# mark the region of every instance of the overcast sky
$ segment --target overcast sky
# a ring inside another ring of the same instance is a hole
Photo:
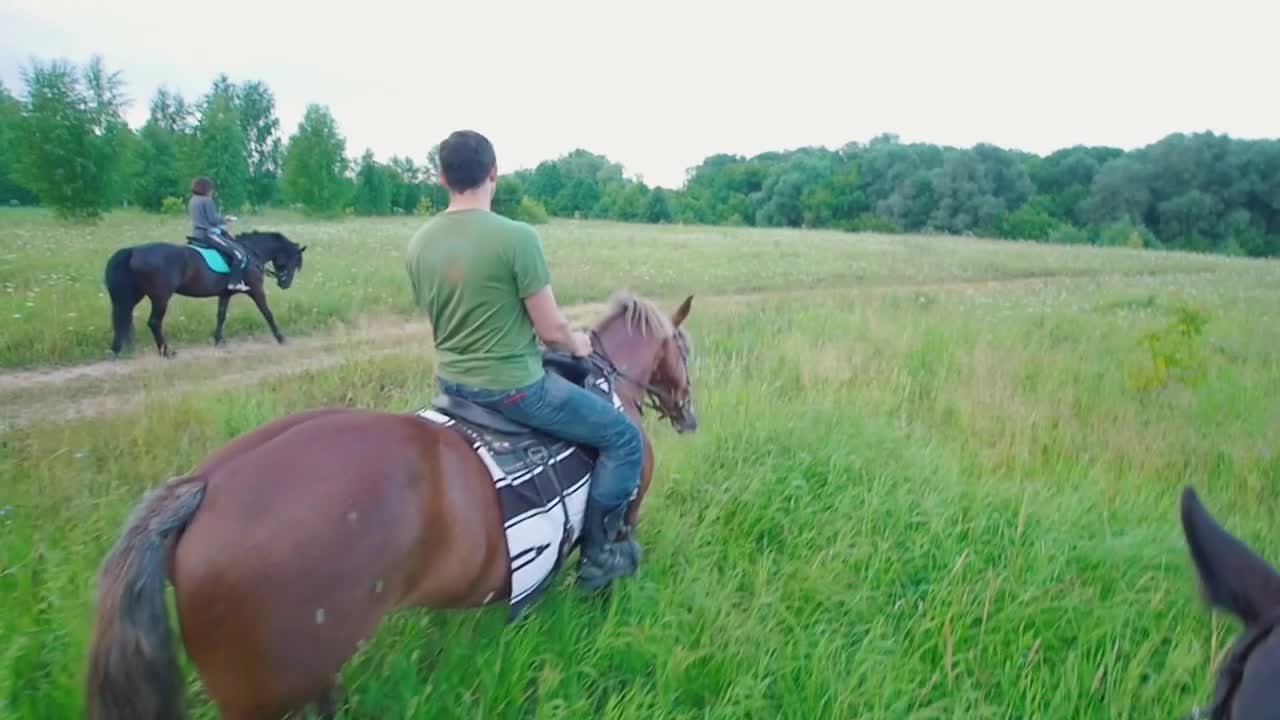
[[[513,170],[582,147],[607,155],[653,185],[679,186],[687,169],[716,152],[748,154],[807,145],[835,146],[892,131],[905,140],[967,146],[984,141],[1041,153],[1079,143],[1137,147],[1176,131],[1214,130],[1240,137],[1280,137],[1280,41],[1280,2],[1273,0],[1196,2],[1131,0],[937,0],[726,2],[707,0],[460,2],[358,0],[328,4],[315,0],[112,0],[0,0],[0,80],[20,94],[20,68],[33,56],[84,61],[96,52],[125,75],[132,99],[129,121],[140,127],[156,87],[165,83],[193,99],[222,71],[237,82],[260,78],[274,91],[285,136],[292,132],[309,102],[329,105],[354,156],[370,147],[381,160],[398,153],[422,160],[430,146],[459,126],[479,130],[495,141],[501,170]]]

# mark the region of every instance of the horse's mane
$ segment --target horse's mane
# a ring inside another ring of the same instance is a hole
[[[238,234],[234,237],[238,241],[268,241],[288,245],[295,244],[290,241],[281,233],[277,231],[265,231],[253,230]]]
[[[605,314],[596,327],[601,328],[618,319],[624,320],[631,331],[642,336],[663,339],[669,338],[677,333],[669,317],[658,308],[653,302],[627,291],[619,291],[611,297]]]
[[[287,238],[284,234],[277,231],[265,231],[253,230],[235,235],[235,239],[247,249],[264,260],[269,259],[270,250],[266,250],[261,245],[272,246],[290,251],[297,251],[299,246]]]

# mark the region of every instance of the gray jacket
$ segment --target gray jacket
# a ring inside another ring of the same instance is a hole
[[[226,223],[225,218],[219,214],[213,199],[208,196],[192,195],[188,204],[188,213],[193,225],[192,236],[201,240],[209,240],[209,231]]]

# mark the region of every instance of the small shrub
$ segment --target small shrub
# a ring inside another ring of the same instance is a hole
[[[1103,227],[1099,234],[1098,244],[1103,246],[1124,247],[1139,249],[1155,249],[1162,247],[1152,232],[1143,226],[1127,222],[1121,222]]]
[[[848,226],[849,231],[893,234],[902,232],[901,228],[893,221],[873,213],[863,213],[855,218]]]
[[[544,206],[536,200],[528,196],[524,196],[516,208],[513,219],[531,224],[546,224],[549,220],[549,216]]]
[[[1135,389],[1148,392],[1164,389],[1175,382],[1188,386],[1195,386],[1201,383],[1207,374],[1207,357],[1204,349],[1203,332],[1209,321],[1207,314],[1202,310],[1184,302],[1174,306],[1172,321],[1163,328],[1147,333],[1140,337],[1139,343],[1146,351],[1147,361],[1133,373],[1131,380]]]
[[[1049,243],[1075,245],[1089,244],[1089,237],[1087,232],[1070,224],[1061,224],[1051,230],[1048,236]]]
[[[186,207],[182,200],[173,196],[167,196],[162,200],[161,213],[165,215],[180,215],[185,213]]]
[[[1040,241],[1047,240],[1059,222],[1041,208],[1035,206],[1031,203],[1027,203],[1013,212],[1005,214],[1000,220],[998,232],[999,236],[1007,239]]]

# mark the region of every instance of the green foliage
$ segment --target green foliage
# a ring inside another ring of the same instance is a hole
[[[1069,224],[1064,224],[1058,226],[1051,230],[1047,238],[1050,243],[1070,245],[1080,245],[1089,244],[1090,240],[1088,232]]]
[[[137,158],[139,166],[133,196],[136,203],[147,211],[161,211],[165,200],[182,189],[184,177],[180,170],[179,137],[166,128],[154,115],[142,129]]]
[[[1135,249],[1148,248],[1156,249],[1160,247],[1159,243],[1154,234],[1146,228],[1131,222],[1119,222],[1108,225],[1100,230],[1098,238],[1098,244],[1103,246],[1118,247],[1126,247]]]
[[[162,199],[160,210],[161,214],[168,215],[182,215],[186,213],[187,209],[187,204],[180,198],[172,196],[167,196]]]
[[[979,145],[970,151],[951,151],[945,154],[942,167],[931,171],[930,183],[936,204],[929,220],[930,227],[952,233],[979,232],[986,234],[995,234],[1002,215],[1010,208],[1020,206],[1030,195],[1033,188],[1024,168],[1015,154],[990,145]]]
[[[301,204],[307,213],[313,215],[332,215],[340,212],[347,196],[345,141],[327,107],[311,104],[307,109],[297,131],[290,137],[285,153],[282,181],[283,189],[288,200]]]
[[[513,215],[513,219],[532,224],[546,224],[549,220],[549,216],[546,210],[538,201],[526,196],[522,196],[518,205]]]
[[[865,212],[854,218],[848,225],[848,229],[855,232],[890,233],[897,233],[902,231],[901,227],[892,221],[875,213]]]
[[[656,188],[649,193],[645,206],[645,215],[644,220],[649,223],[658,224],[670,222],[673,216],[668,191],[662,188]]]
[[[425,193],[424,183],[425,167],[416,165],[412,158],[393,156],[386,168],[388,180],[391,186],[393,212],[413,214],[417,212]]]
[[[1172,310],[1173,317],[1165,327],[1143,334],[1139,340],[1139,345],[1146,350],[1143,364],[1132,373],[1131,384],[1136,390],[1148,392],[1164,389],[1174,382],[1193,387],[1200,384],[1207,374],[1207,355],[1202,337],[1209,320],[1207,313],[1202,309],[1185,302],[1180,302]]]
[[[237,108],[244,140],[247,165],[248,200],[256,210],[276,200],[283,156],[283,148],[279,132],[279,122],[275,114],[275,99],[271,90],[263,82],[253,81],[242,84],[236,92]]]
[[[1116,148],[1075,146],[1041,157],[984,143],[966,149],[902,141],[890,133],[835,149],[812,147],[748,156],[715,153],[693,168],[678,191],[650,187],[605,156],[580,148],[504,177],[495,202],[499,213],[516,214],[526,196],[553,216],[645,222],[976,235],[1080,244],[1083,235],[1096,244],[1147,249],[1165,248],[1257,257],[1280,256],[1280,140],[1238,140],[1208,133],[1170,135],[1151,145],[1127,153]],[[292,172],[288,172],[272,90],[259,80],[236,84],[222,74],[195,107],[164,87],[157,92],[147,123],[134,135],[119,118],[119,75],[86,74],[82,89],[77,75],[51,64],[35,103],[20,104],[0,87],[0,201],[33,202],[40,196],[67,215],[95,216],[109,206],[135,204],[156,211],[168,194],[183,194],[193,174],[213,175],[224,206],[257,210],[281,200],[304,206],[310,214],[414,214],[419,207],[444,208],[448,194],[439,184],[438,146],[430,147],[421,164],[399,157],[350,172],[336,122],[325,108],[321,119],[312,110],[291,136]]]
[[[198,119],[196,109],[190,106],[180,94],[161,85],[151,103],[149,121],[175,136],[187,135],[193,133]]]
[[[1041,241],[1048,240],[1059,223],[1044,206],[1044,204],[1033,201],[1022,206],[1015,211],[1003,217],[1000,223],[1000,234],[1003,238]]]
[[[514,217],[524,194],[523,185],[518,178],[510,176],[503,176],[498,179],[492,202],[492,208],[493,212],[509,217]]]
[[[21,137],[23,120],[21,104],[8,91],[4,84],[0,81],[0,205],[18,204],[23,205],[34,204],[38,199],[35,193],[21,182],[18,154],[26,149]]]
[[[246,143],[234,92],[216,90],[205,100],[195,132],[196,144],[196,174],[208,175],[216,184],[219,207],[230,210],[237,209],[250,198],[249,168],[246,152]]]
[[[354,203],[355,214],[365,216],[391,214],[394,188],[386,167],[376,162],[371,150],[366,150],[360,161],[356,176],[356,185]]]
[[[121,137],[130,131],[122,116],[125,104],[122,78],[119,73],[107,73],[100,57],[95,57],[81,72],[65,61],[35,62],[23,70],[26,93],[25,111],[21,128],[24,145],[20,158],[20,176],[23,184],[35,191],[43,204],[50,206],[64,219],[97,220],[112,201],[113,184],[122,178],[124,142]]]

